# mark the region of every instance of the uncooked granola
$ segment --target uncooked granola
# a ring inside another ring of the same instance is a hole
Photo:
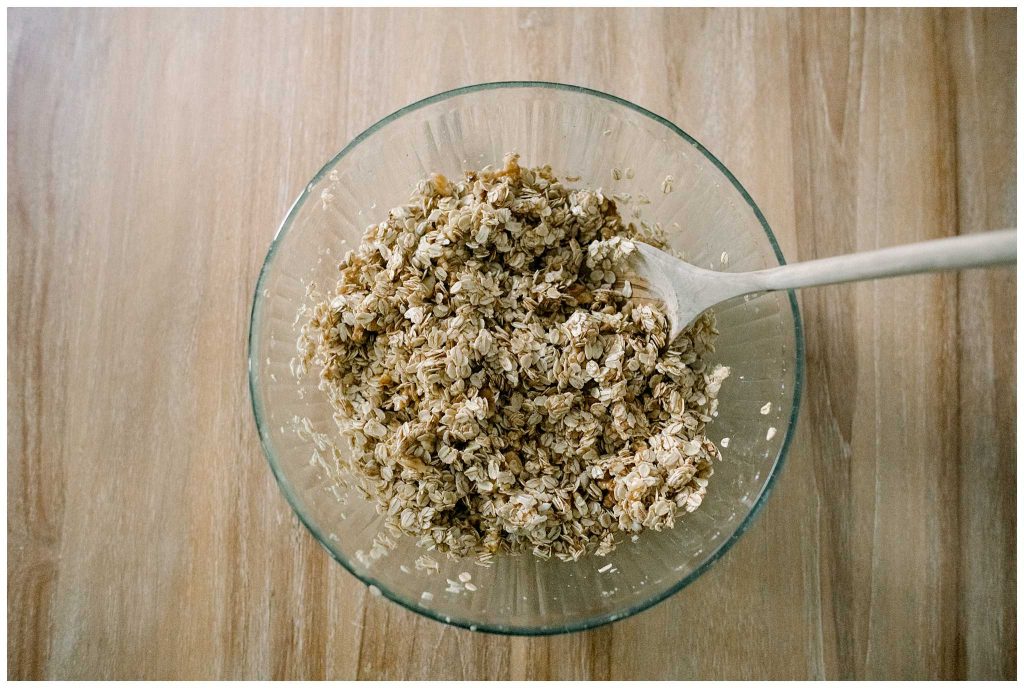
[[[717,333],[711,312],[701,316],[678,340],[667,342],[668,320],[657,307],[631,300],[627,262],[637,240],[665,247],[661,228],[627,222],[602,190],[566,188],[547,167],[523,168],[512,154],[501,169],[469,172],[456,182],[437,174],[419,183],[408,204],[392,209],[385,220],[368,228],[360,246],[341,261],[339,282],[326,295],[312,288],[299,342],[298,376],[313,370],[334,410],[338,429],[352,444],[350,471],[386,517],[387,526],[418,538],[423,546],[454,555],[490,558],[494,553],[532,551],[536,556],[575,560],[587,553],[607,554],[622,537],[673,526],[679,513],[695,510],[703,501],[719,448],[705,436],[727,368],[704,363]],[[425,556],[416,562],[417,569],[437,567]]]

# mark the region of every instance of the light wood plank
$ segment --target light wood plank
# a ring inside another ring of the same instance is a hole
[[[1016,375],[1015,273],[1011,270],[966,272],[959,277],[959,379],[960,407],[966,411],[953,420],[959,424],[959,502],[961,551],[960,632],[964,635],[959,657],[968,676],[993,679],[1016,675],[1016,439],[1015,435]],[[945,18],[955,84],[959,216],[961,233],[1016,226],[1016,107],[1015,66],[1016,62],[1016,14],[1009,10],[994,10],[978,13],[956,11]]]

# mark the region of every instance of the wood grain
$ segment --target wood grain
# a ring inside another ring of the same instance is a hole
[[[807,340],[807,382],[803,413],[789,462],[763,514],[730,554],[687,590],[637,617],[585,633],[537,639],[490,636],[445,627],[371,596],[321,550],[291,514],[263,461],[249,407],[245,379],[245,337],[252,288],[267,245],[289,203],[323,161],[365,127],[402,105],[444,89],[479,81],[533,79],[572,82],[615,93],[669,117],[720,156],[756,198],[791,259],[816,257],[1016,224],[1016,11],[524,10],[11,10],[8,19],[8,674],[10,678],[1012,678],[1016,676],[1016,299],[1013,270],[977,271],[808,290],[801,295]]]

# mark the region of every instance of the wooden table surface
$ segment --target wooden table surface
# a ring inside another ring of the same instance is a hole
[[[532,79],[571,82],[614,93],[670,118],[715,152],[750,190],[792,261],[1016,224],[1016,11],[523,11],[13,10],[8,14],[8,673],[11,678],[573,678],[1012,677],[1016,675],[1016,272],[1004,269],[822,288],[801,294],[807,344],[806,392],[792,455],[765,510],[736,547],[693,586],[643,614],[593,631],[538,639],[492,636],[445,627],[374,596],[326,555],[291,513],[262,457],[248,401],[245,357],[250,295],[269,242],[291,202],[319,166],[362,129],[407,103],[445,89],[481,81]]]

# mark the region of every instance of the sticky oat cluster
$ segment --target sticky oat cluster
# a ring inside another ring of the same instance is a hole
[[[623,536],[672,526],[678,514],[699,507],[719,451],[705,436],[727,368],[707,369],[704,360],[716,334],[712,315],[706,314],[675,342],[667,342],[667,320],[657,307],[631,299],[627,265],[636,239],[664,247],[659,229],[624,222],[611,198],[599,191],[564,187],[548,167],[524,169],[512,155],[501,169],[469,172],[456,183],[438,175],[419,183],[408,204],[391,210],[385,220],[368,228],[361,245],[340,263],[340,279],[328,294],[315,293],[299,339],[300,373],[314,372],[334,409],[339,429],[351,441],[351,471],[393,526],[437,550],[467,557],[524,551],[571,561],[589,552],[608,553]]]

